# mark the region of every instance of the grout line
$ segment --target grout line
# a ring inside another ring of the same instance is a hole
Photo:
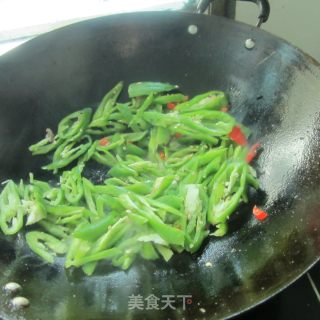
[[[317,298],[320,304],[320,294],[311,276],[309,272],[308,271],[307,276],[312,287]]]

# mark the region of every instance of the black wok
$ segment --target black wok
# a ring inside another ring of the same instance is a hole
[[[80,107],[95,104],[119,79],[128,83],[140,80],[166,81],[179,84],[185,93],[194,94],[214,88],[230,92],[233,114],[252,129],[251,143],[258,141],[263,145],[263,152],[255,164],[260,177],[262,191],[252,195],[250,204],[242,207],[234,216],[229,234],[221,239],[213,238],[205,243],[197,255],[179,254],[168,263],[139,261],[127,272],[119,271],[105,263],[93,277],[84,277],[80,271],[66,272],[59,264],[47,265],[34,256],[24,245],[23,237],[1,238],[0,261],[0,286],[9,281],[18,281],[24,286],[23,293],[32,303],[23,313],[9,311],[7,296],[0,295],[0,318],[14,319],[21,315],[27,319],[210,319],[225,318],[239,313],[265,300],[293,282],[320,258],[320,150],[319,146],[320,114],[320,67],[314,60],[284,41],[258,29],[222,18],[178,13],[139,13],[110,16],[83,22],[46,34],[27,43],[0,58],[0,179],[27,177],[28,171],[34,171],[40,179],[44,174],[38,169],[45,159],[32,157],[27,150],[28,145],[42,137],[47,126],[54,128],[61,117]],[[128,310],[129,295],[139,295],[146,299],[151,293],[160,299],[164,295],[175,295],[177,310]],[[268,221],[259,222],[252,217],[251,208],[254,203],[263,204],[270,214]],[[254,38],[257,45],[251,50],[246,49],[244,43],[247,38]],[[176,295],[192,295],[185,309]],[[195,35],[188,32],[189,25],[197,25],[198,31]],[[213,267],[205,267],[206,262],[211,262]]]

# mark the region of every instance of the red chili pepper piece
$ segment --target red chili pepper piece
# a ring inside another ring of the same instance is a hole
[[[262,146],[261,145],[260,143],[254,143],[256,144],[252,145],[248,152],[247,156],[246,157],[246,162],[249,163],[256,157],[258,149]]]
[[[109,142],[108,138],[105,137],[99,140],[99,145],[101,146],[105,146],[109,144]]]
[[[255,205],[253,208],[253,215],[254,215],[256,219],[261,221],[266,219],[269,216],[268,213],[259,208]]]
[[[175,137],[179,139],[180,138],[182,137],[182,134],[180,133],[175,133]]]
[[[175,109],[176,105],[177,104],[170,102],[172,103],[168,103],[167,106],[168,109],[171,110]]]
[[[166,158],[165,153],[162,151],[159,152],[160,159],[165,160]]]
[[[232,130],[228,135],[230,138],[232,140],[238,144],[243,146],[246,145],[247,145],[247,140],[239,125],[235,125]]]
[[[228,112],[229,110],[229,106],[227,105],[223,106],[222,106],[220,110],[222,112]]]

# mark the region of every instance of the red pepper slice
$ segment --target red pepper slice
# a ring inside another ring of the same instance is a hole
[[[165,160],[166,158],[165,153],[162,151],[159,152],[160,159]]]
[[[171,110],[175,109],[176,105],[175,103],[171,102],[172,103],[168,103],[167,106],[168,109]]]
[[[235,125],[232,130],[228,135],[230,138],[232,140],[238,144],[243,146],[247,144],[247,140],[239,125]]]
[[[268,213],[259,208],[255,205],[253,208],[253,215],[254,215],[256,219],[261,221],[266,219],[269,216]]]
[[[99,140],[99,145],[101,146],[105,146],[109,144],[109,142],[108,138],[105,137]]]
[[[246,157],[246,162],[249,163],[256,157],[258,149],[262,146],[261,145],[260,143],[254,143],[256,144],[252,145],[248,152],[247,156]]]

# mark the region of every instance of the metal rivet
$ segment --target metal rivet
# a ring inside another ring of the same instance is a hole
[[[15,282],[11,282],[7,283],[4,287],[4,291],[8,293],[14,293],[20,291],[22,289],[20,284],[19,284]]]
[[[198,27],[195,25],[189,25],[188,30],[189,33],[193,35],[195,35],[198,31]]]
[[[253,49],[255,46],[255,41],[252,39],[250,38],[246,40],[245,43],[245,47],[249,50]]]
[[[11,301],[12,306],[16,308],[20,308],[29,306],[29,304],[30,304],[28,299],[24,297],[20,296],[13,298]]]
[[[202,308],[199,308],[199,311],[204,314],[205,312],[206,314],[206,309]]]

